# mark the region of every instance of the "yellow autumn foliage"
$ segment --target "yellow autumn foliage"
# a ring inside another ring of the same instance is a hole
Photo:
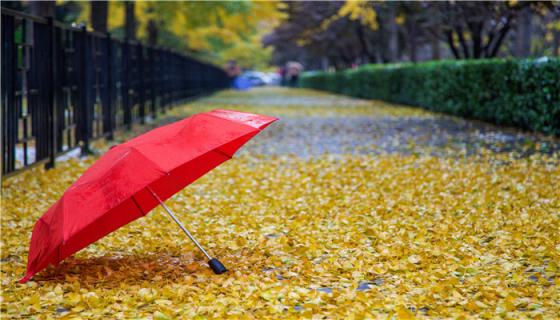
[[[377,14],[372,5],[372,1],[362,0],[347,0],[344,4],[339,10],[338,15],[341,17],[348,16],[352,20],[358,20],[365,26],[367,26],[373,30],[378,30]]]
[[[205,2],[187,1],[134,1],[134,9],[137,26],[137,37],[142,40],[147,39],[147,27],[150,20],[154,20],[160,29],[160,37],[173,36],[173,40],[166,40],[165,45],[171,46],[175,49],[188,50],[199,58],[219,64],[224,64],[229,60],[239,60],[242,67],[263,67],[267,65],[270,59],[271,50],[263,48],[261,42],[262,37],[273,30],[284,17],[279,9],[285,4],[273,1],[209,1]],[[124,15],[124,1],[109,1],[108,16],[108,29],[113,31],[124,27],[125,20]],[[89,22],[90,6],[88,2],[76,2],[81,11],[76,21],[81,22]],[[247,50],[256,53],[253,60],[249,62],[247,58],[248,53],[242,50]],[[59,3],[69,2],[58,0]]]

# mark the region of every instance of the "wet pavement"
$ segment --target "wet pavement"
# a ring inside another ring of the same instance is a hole
[[[276,155],[291,154],[304,157],[309,157],[325,154],[382,154],[391,153],[414,154],[427,154],[439,156],[459,156],[472,155],[481,152],[506,152],[521,157],[537,153],[552,154],[560,151],[560,139],[535,133],[526,132],[518,129],[498,126],[475,120],[469,120],[442,114],[426,112],[420,109],[388,104],[378,101],[370,101],[302,89],[268,88],[255,88],[248,91],[237,92],[229,91],[204,99],[188,111],[192,112],[200,105],[249,111],[277,116],[281,119],[262,133],[259,139],[250,142],[247,147],[241,150],[239,154],[272,154]]]

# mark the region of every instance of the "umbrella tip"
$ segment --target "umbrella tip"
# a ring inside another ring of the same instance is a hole
[[[26,274],[23,278],[18,281],[21,284],[23,284],[27,282],[32,276],[33,275]]]
[[[208,264],[215,274],[222,274],[228,271],[227,270],[225,267],[218,259],[214,258],[210,260],[209,259]]]

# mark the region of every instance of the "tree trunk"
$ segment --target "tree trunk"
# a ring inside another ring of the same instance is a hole
[[[461,46],[463,53],[463,55],[464,59],[468,59],[471,57],[469,47],[467,43],[463,32],[464,32],[462,27],[461,26],[457,26],[455,29],[455,31],[458,37],[459,42]]]
[[[56,3],[55,1],[29,1],[30,11],[31,9],[31,14],[38,16],[47,17],[55,17],[55,13]]]
[[[552,55],[555,56],[560,56],[560,31],[558,30],[554,30],[553,33],[554,34],[552,46]]]
[[[484,23],[480,22],[469,23],[469,29],[471,34],[473,51],[472,49],[473,54],[473,58],[478,59],[482,57],[483,53],[483,46],[482,44],[483,38],[482,34],[483,30],[483,24]]]
[[[532,23],[532,15],[531,8],[528,6],[520,12],[519,19],[517,26],[516,49],[516,56],[522,58],[531,56],[531,45]]]
[[[148,40],[148,45],[152,46],[156,46],[158,42],[159,29],[157,23],[152,19],[151,18],[148,22],[147,26]]]
[[[19,11],[24,11],[22,4],[20,1],[2,1],[1,3],[1,7]]]
[[[407,21],[406,26],[407,26],[409,53],[409,57],[411,62],[417,62],[417,44],[416,27],[415,23],[412,21]]]
[[[93,29],[100,32],[105,33],[107,32],[108,4],[108,1],[90,1],[90,22]]]
[[[329,58],[327,56],[323,56],[321,60],[321,70],[326,71],[328,71],[329,67]]]
[[[135,3],[132,1],[126,1],[125,4],[125,38],[132,40],[136,40],[136,24],[134,10],[135,12]]]
[[[377,48],[380,61],[377,63],[386,63],[390,61],[390,57],[388,45],[388,38],[387,36],[388,32],[384,23],[379,26],[381,27],[380,28],[378,34],[378,44],[380,45],[376,45],[375,48]]]
[[[495,42],[493,47],[489,52],[487,58],[491,58],[496,57],[505,38],[511,27],[511,17],[508,17],[508,18],[503,28],[499,31],[498,36],[498,37]]]
[[[340,52],[341,54],[340,56],[344,67],[350,66],[353,62],[353,55],[350,48],[346,46],[344,46],[340,48]]]
[[[461,59],[461,57],[457,48],[455,45],[452,31],[447,31],[445,32],[448,45],[452,53],[456,59]]]
[[[369,49],[367,43],[365,39],[365,33],[361,24],[362,23],[356,23],[356,32],[361,48],[361,52],[360,52],[362,60],[364,61],[361,61],[365,63],[369,62],[369,55],[370,57]]]
[[[440,33],[439,28],[440,27],[435,27],[434,30],[434,35],[431,36],[430,41],[431,46],[432,60],[438,60],[441,58],[441,54],[439,38]]]
[[[398,55],[398,27],[395,20],[396,16],[396,3],[388,3],[387,26],[388,26],[387,30],[388,44],[388,59],[392,62],[397,61]]]

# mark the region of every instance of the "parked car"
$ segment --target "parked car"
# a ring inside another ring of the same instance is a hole
[[[281,80],[281,76],[277,73],[275,72],[266,72],[268,73],[263,73],[265,82],[268,85],[280,85]]]
[[[254,71],[248,71],[241,74],[240,77],[248,81],[251,85],[252,86],[262,86],[266,84],[267,84],[265,79],[266,77],[262,72]]]

